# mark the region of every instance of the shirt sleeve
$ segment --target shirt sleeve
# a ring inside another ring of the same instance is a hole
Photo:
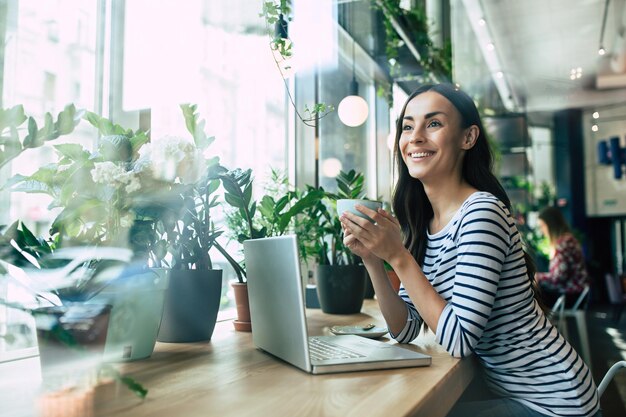
[[[513,225],[512,219],[501,205],[494,201],[481,201],[471,205],[462,220],[455,240],[457,248],[457,259],[452,297],[442,311],[436,328],[436,339],[453,357],[463,357],[471,354],[481,337],[493,307],[503,265],[511,244]]]
[[[421,328],[423,321],[416,308],[402,284],[399,291],[399,296],[403,299],[407,308],[407,322],[401,332],[396,335],[389,331],[390,336],[398,342],[401,343],[409,343],[417,337]]]

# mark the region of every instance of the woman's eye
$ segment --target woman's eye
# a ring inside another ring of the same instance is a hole
[[[406,125],[402,127],[403,132],[404,131],[407,131],[412,130],[412,126]]]
[[[441,126],[441,124],[440,122],[436,120],[433,120],[429,122],[428,127],[437,127]]]

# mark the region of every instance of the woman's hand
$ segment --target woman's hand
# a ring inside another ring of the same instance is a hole
[[[361,258],[365,261],[375,257],[370,250],[367,249],[352,233],[343,223],[342,219],[342,226],[344,234],[343,243],[348,248],[357,256]]]
[[[375,223],[355,215],[349,212],[345,212],[340,219],[344,232],[344,244],[356,254],[365,260],[374,256],[389,262],[394,255],[404,252],[405,250],[401,235],[401,228],[396,218],[386,211],[382,209],[376,211],[361,205],[356,205],[355,208],[362,213],[374,220]]]

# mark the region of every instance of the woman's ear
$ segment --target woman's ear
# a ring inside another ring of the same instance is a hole
[[[465,136],[462,145],[462,149],[467,150],[471,149],[475,144],[480,132],[478,127],[476,125],[472,125],[465,130]]]

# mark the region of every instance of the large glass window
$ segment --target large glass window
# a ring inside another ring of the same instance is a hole
[[[171,0],[156,3],[140,0],[113,2],[58,0],[41,3],[33,0],[9,1],[5,14],[0,16],[5,42],[3,67],[2,104],[4,109],[21,103],[28,114],[41,123],[45,112],[55,115],[71,102],[78,108],[93,111],[103,108],[106,116],[125,127],[149,129],[153,141],[165,135],[188,135],[180,107],[181,103],[197,103],[199,115],[206,121],[205,131],[216,139],[210,149],[226,167],[252,168],[255,176],[255,194],[260,197],[265,179],[273,168],[285,171],[287,167],[287,140],[285,87],[271,55],[265,23],[260,16],[262,0],[219,2],[193,0],[182,3]],[[45,236],[58,211],[46,209],[50,200],[41,194],[3,193],[0,225],[20,219],[37,235]],[[5,338],[0,338],[0,349],[20,349],[34,345],[32,321],[28,315],[0,308],[1,335],[18,333],[24,336],[8,345]],[[55,153],[49,144],[41,148],[27,151],[1,173],[0,180],[4,181],[14,174],[30,175],[39,167],[55,159]],[[95,130],[83,121],[74,133],[53,142],[70,141],[92,147],[97,141]],[[2,297],[24,301],[27,295],[6,283],[0,290]],[[234,274],[225,261],[215,254],[217,264],[225,269],[225,291]],[[232,252],[239,252],[239,245],[233,242],[228,249]]]
[[[41,124],[45,113],[49,112],[56,116],[67,104],[74,103],[77,108],[93,109],[95,100],[94,93],[96,52],[96,0],[77,1],[69,0],[59,0],[42,2],[34,0],[6,1],[6,8],[0,18],[0,28],[5,40],[2,67],[2,108],[8,108],[21,104],[28,115],[34,117]],[[36,235],[46,235],[48,226],[59,210],[48,210],[49,199],[40,194],[10,193],[3,191],[0,199],[4,202],[0,208],[0,224],[8,224],[18,219],[24,221]],[[0,306],[0,361],[13,358],[19,353],[30,352],[36,343],[32,318],[28,314]],[[50,145],[25,151],[0,172],[1,181],[15,174],[30,175],[39,167],[53,160],[56,156]],[[27,302],[32,296],[15,284],[3,280],[0,284],[0,297],[10,301]],[[53,143],[78,142],[91,146],[95,139],[94,131],[85,125],[79,127],[74,134],[56,139]]]
[[[331,19],[331,36],[325,36],[332,65],[322,68],[299,68],[302,72],[287,81],[299,110],[318,101],[336,106],[348,92],[354,64],[360,93],[370,105],[368,121],[356,128],[344,126],[333,112],[321,120],[317,129],[302,124],[296,117],[270,49],[266,23],[260,16],[263,0],[233,0],[226,2],[203,0],[124,1],[100,0],[8,0],[0,5],[0,38],[5,37],[2,59],[1,96],[3,109],[20,104],[40,123],[47,111],[55,115],[71,102],[78,108],[98,112],[127,128],[148,130],[153,141],[167,135],[188,136],[180,106],[181,102],[196,104],[200,117],[205,120],[205,133],[216,137],[209,150],[227,167],[252,168],[255,180],[254,196],[261,198],[272,168],[281,170],[300,186],[317,183],[333,191],[338,169],[365,172],[369,197],[389,196],[388,106],[375,93],[376,83],[384,76],[374,61],[357,45],[354,61],[351,37],[336,24],[336,4],[326,0],[324,20]],[[0,225],[20,219],[37,235],[45,236],[58,211],[46,209],[50,201],[42,195],[0,192]],[[26,152],[0,173],[1,182],[15,174],[28,175],[57,156],[49,144]],[[35,345],[30,316],[0,308],[0,336],[18,329],[23,339],[9,349],[17,349]],[[98,139],[95,129],[83,121],[73,134],[56,139],[54,143],[72,140],[93,149]],[[215,263],[225,269],[225,291],[230,291],[228,281],[235,278],[229,265],[215,253]],[[0,297],[24,299],[26,295],[7,285],[0,287]],[[309,48],[319,47],[322,38],[315,36],[318,25],[311,28]],[[293,26],[294,42],[298,35],[302,46],[307,34]],[[310,152],[313,134],[319,141],[319,153]],[[226,248],[233,254],[240,250],[240,244],[232,243]],[[0,338],[0,351],[8,349],[6,339]],[[295,48],[296,54],[307,55],[307,50]],[[319,163],[314,181],[315,154]],[[9,356],[0,352],[0,361]]]

